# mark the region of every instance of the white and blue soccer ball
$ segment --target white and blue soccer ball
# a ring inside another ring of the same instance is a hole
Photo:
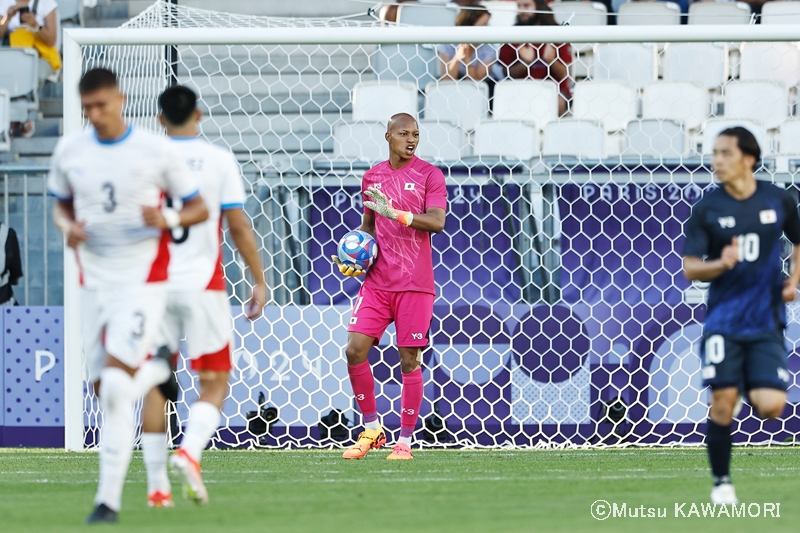
[[[353,266],[357,265],[366,270],[375,262],[378,256],[378,248],[376,240],[369,234],[360,230],[355,230],[349,232],[343,236],[339,242],[337,254],[342,263]]]

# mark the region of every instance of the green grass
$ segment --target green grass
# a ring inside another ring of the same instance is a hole
[[[387,462],[384,451],[373,452],[363,461],[343,461],[337,451],[237,451],[209,452],[204,455],[204,471],[212,503],[198,508],[178,497],[174,509],[148,509],[145,505],[145,474],[140,453],[135,453],[124,494],[124,507],[117,526],[95,526],[95,530],[189,532],[329,532],[360,533],[601,531],[606,532],[776,532],[800,530],[800,448],[735,448],[732,473],[740,500],[749,503],[780,502],[780,518],[674,518],[674,504],[707,503],[710,483],[704,449],[653,449],[569,451],[418,451],[413,462]],[[81,522],[90,511],[97,478],[97,454],[43,450],[0,450],[0,529],[1,533],[52,531],[87,531]],[[635,507],[667,508],[667,518],[610,518],[604,521],[593,520],[589,507],[597,499]]]

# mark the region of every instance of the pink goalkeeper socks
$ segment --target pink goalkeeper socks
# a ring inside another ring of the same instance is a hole
[[[401,426],[400,437],[412,437],[417,422],[422,401],[424,388],[421,368],[418,368],[407,374],[402,374],[401,411]]]
[[[368,423],[377,421],[377,411],[374,387],[374,380],[369,361],[364,362],[353,366],[348,366],[348,371],[354,395],[365,422]]]

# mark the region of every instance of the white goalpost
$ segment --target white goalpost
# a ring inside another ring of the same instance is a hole
[[[360,223],[359,177],[384,156],[380,136],[388,115],[405,110],[420,117],[420,156],[444,169],[450,205],[446,232],[433,238],[437,291],[430,346],[425,355],[425,398],[416,439],[425,445],[515,447],[700,444],[708,411],[696,344],[702,328],[704,287],[684,281],[680,268],[683,227],[693,204],[711,183],[708,140],[729,124],[752,126],[764,153],[758,176],[796,190],[800,165],[800,113],[796,102],[800,80],[800,25],[704,26],[382,27],[376,22],[234,16],[158,3],[120,29],[64,29],[64,133],[84,128],[77,83],[85,69],[103,65],[116,71],[128,98],[126,118],[138,127],[156,129],[156,98],[171,82],[183,83],[198,91],[203,112],[202,136],[235,152],[248,186],[248,205],[274,298],[262,317],[250,324],[240,312],[248,281],[227,239],[224,257],[235,321],[236,357],[216,447],[337,446],[348,442],[361,419],[351,397],[343,352],[351,300],[358,282],[341,279],[326,259],[339,237]],[[496,80],[491,84],[439,80],[437,44],[572,43],[570,112],[558,117],[555,83]],[[77,270],[72,254],[65,254],[65,440],[68,451],[96,446],[100,411],[84,379]],[[746,407],[735,427],[735,442],[751,444],[794,442],[800,427],[800,312],[791,306],[787,328],[791,376],[788,417],[764,424]],[[399,362],[388,334],[371,357],[378,387],[378,408],[388,430],[399,429]],[[198,386],[182,363],[178,375],[184,392],[175,409],[177,435]],[[269,407],[278,418],[257,423]]]

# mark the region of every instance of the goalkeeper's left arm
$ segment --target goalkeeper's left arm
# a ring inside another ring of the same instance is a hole
[[[374,187],[370,187],[363,193],[373,200],[364,202],[365,207],[386,218],[397,222],[411,228],[432,233],[441,233],[444,229],[446,214],[444,209],[437,207],[431,207],[427,209],[425,213],[416,214],[396,209],[392,206],[392,201],[385,196],[380,190]]]

